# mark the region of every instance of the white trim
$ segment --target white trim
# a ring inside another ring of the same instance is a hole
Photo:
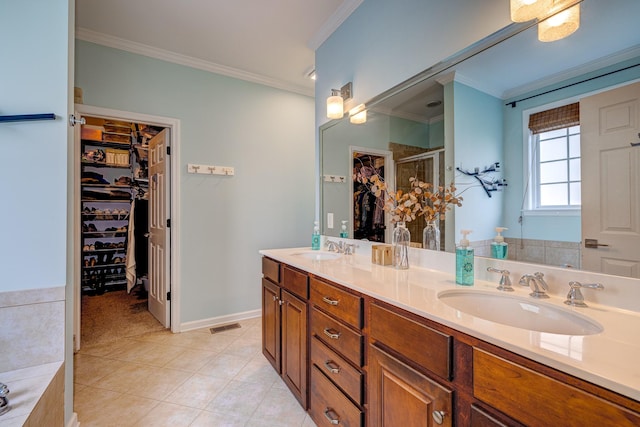
[[[540,208],[536,210],[523,210],[522,215],[526,217],[540,216],[557,217],[581,217],[581,209],[569,208],[564,209],[558,208]]]
[[[254,318],[261,317],[262,313],[262,309],[257,309],[249,311],[232,314],[194,321],[187,322],[180,324],[180,331],[183,332],[222,325],[230,323]]]
[[[66,426],[67,427],[80,427],[80,424],[77,417],[77,413],[74,412],[72,415],[71,419],[68,422]]]
[[[122,111],[80,104],[75,104],[75,110],[82,115],[108,118],[145,123],[169,128],[171,133],[170,142],[171,149],[170,162],[171,184],[171,211],[170,215],[172,226],[170,230],[171,236],[171,271],[170,275],[171,291],[171,332],[180,332],[179,326],[180,312],[180,240],[180,227],[176,226],[180,223],[180,134],[180,120],[178,119],[140,113]],[[74,263],[80,262],[74,259]],[[76,264],[76,269],[80,268]]]
[[[344,0],[338,8],[315,34],[311,38],[307,43],[307,46],[315,52],[335,31],[360,5],[365,0]]]
[[[144,44],[97,32],[85,28],[77,27],[75,35],[77,39],[161,60],[213,73],[227,76],[307,96],[314,97],[315,88],[300,86],[280,80],[271,78],[264,76],[185,55],[158,48]]]

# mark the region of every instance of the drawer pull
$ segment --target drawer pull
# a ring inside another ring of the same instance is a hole
[[[327,408],[324,412],[325,417],[329,420],[330,424],[335,425],[339,425],[340,421],[337,415],[333,409]]]
[[[333,330],[335,329],[328,328],[324,328],[324,334],[330,338],[331,339],[336,339],[336,340],[340,338],[340,332]]]
[[[324,362],[324,365],[327,370],[334,374],[339,374],[340,372],[340,368],[335,362],[331,360],[328,360]]]
[[[446,415],[444,411],[437,411],[437,410],[432,412],[432,416],[434,421],[439,425],[443,424],[445,416]]]
[[[330,298],[327,296],[323,296],[322,300],[328,304],[333,306],[337,306],[339,304],[339,300],[335,300]]]

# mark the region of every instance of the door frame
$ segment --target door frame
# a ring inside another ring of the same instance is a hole
[[[168,128],[170,133],[171,154],[169,156],[170,185],[167,189],[170,205],[169,217],[172,223],[170,230],[170,289],[171,293],[170,308],[170,328],[173,333],[181,332],[180,319],[180,236],[179,227],[175,226],[180,223],[180,178],[179,169],[180,161],[179,157],[180,149],[180,119],[111,109],[81,104],[75,104],[75,112],[82,116],[86,116],[135,122],[141,122],[152,125]],[[81,248],[76,243],[73,253],[67,253],[72,258],[74,286],[73,299],[74,321],[73,325],[74,341],[74,351],[80,350],[81,314],[81,298],[80,263]],[[69,166],[72,170],[74,192],[73,196],[74,236],[75,242],[79,242],[81,230],[80,204],[80,185],[81,181],[79,156],[74,155],[74,162]],[[81,142],[77,131],[74,135],[74,153],[79,154],[81,146]]]

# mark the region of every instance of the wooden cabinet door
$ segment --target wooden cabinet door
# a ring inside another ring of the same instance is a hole
[[[369,354],[369,377],[368,381],[369,403],[368,421],[370,427],[395,427],[402,426],[423,427],[452,426],[452,393],[420,372],[372,345]]]
[[[282,289],[281,323],[282,325],[282,376],[285,382],[301,404],[305,410],[307,409],[308,355],[307,307],[306,303],[287,291]]]
[[[263,278],[262,281],[262,352],[278,373],[281,373],[281,339],[280,298],[280,287],[269,281]]]

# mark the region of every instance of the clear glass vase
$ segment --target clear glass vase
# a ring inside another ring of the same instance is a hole
[[[438,226],[435,221],[428,221],[426,226],[423,230],[423,248],[427,249],[440,251],[440,230]]]
[[[408,269],[409,267],[410,232],[406,227],[404,222],[398,222],[392,236],[393,256],[393,264],[396,269]]]

